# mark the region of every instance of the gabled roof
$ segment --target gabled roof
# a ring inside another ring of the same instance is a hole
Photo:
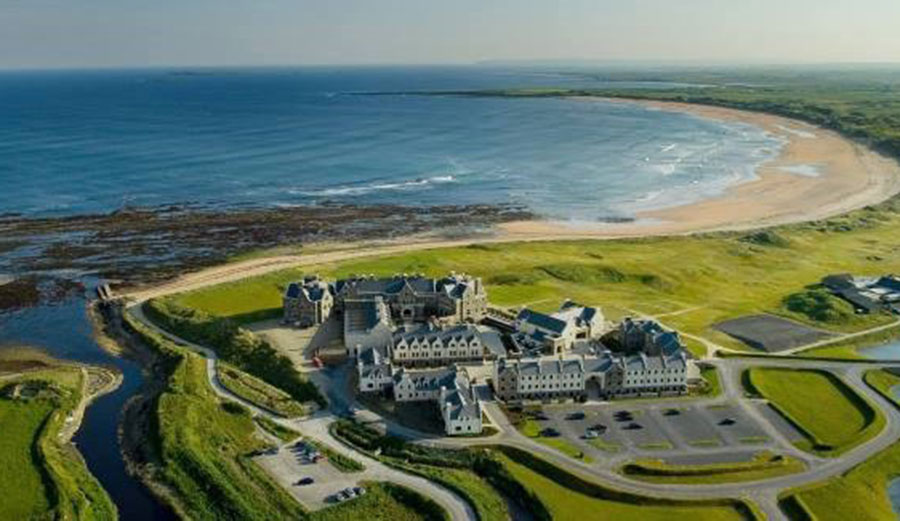
[[[566,328],[569,322],[525,308],[518,313],[517,319],[528,323],[545,330],[551,331],[560,335]]]

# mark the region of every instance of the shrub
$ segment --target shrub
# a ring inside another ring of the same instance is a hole
[[[813,289],[791,294],[784,299],[784,306],[790,311],[807,316],[812,320],[829,323],[843,323],[853,318],[854,314],[852,306],[822,289]]]
[[[194,309],[183,307],[168,299],[154,299],[144,303],[144,310],[149,318],[164,328],[189,341],[212,348],[221,359],[258,378],[286,392],[298,401],[314,401],[324,406],[325,402],[315,385],[305,380],[295,369],[291,360],[280,354],[270,345],[249,331],[240,327],[229,319],[219,318]]]

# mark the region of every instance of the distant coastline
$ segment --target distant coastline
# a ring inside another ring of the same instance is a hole
[[[572,97],[587,102],[604,102],[637,104],[657,110],[687,113],[698,117],[721,121],[746,123],[763,129],[785,143],[778,157],[757,168],[757,179],[733,185],[722,195],[691,203],[638,213],[635,222],[615,223],[571,223],[563,221],[532,220],[504,223],[497,225],[504,236],[527,238],[552,235],[608,238],[752,229],[827,218],[885,201],[900,192],[900,163],[831,131],[801,121],[764,113],[692,103],[588,96]]]

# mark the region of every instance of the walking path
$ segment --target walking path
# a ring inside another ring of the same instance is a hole
[[[809,469],[799,473],[753,482],[690,485],[650,483],[632,480],[618,473],[611,466],[593,465],[575,460],[518,432],[495,402],[486,402],[486,413],[500,432],[493,436],[480,439],[474,443],[505,444],[535,453],[556,464],[606,485],[634,494],[669,497],[677,499],[746,498],[753,500],[766,514],[770,521],[786,519],[777,504],[778,494],[788,489],[819,482],[844,473],[900,440],[900,410],[862,382],[863,371],[880,367],[900,367],[900,363],[830,362],[779,358],[778,354],[767,357],[714,359],[706,360],[720,368],[723,398],[738,405],[744,413],[757,421],[783,452],[806,462]],[[871,401],[886,415],[886,426],[880,433],[866,443],[836,458],[825,459],[800,451],[763,417],[753,401],[744,397],[739,382],[741,371],[752,366],[781,367],[828,370],[840,374],[848,385]],[[434,499],[448,511],[454,520],[475,520],[475,514],[467,501],[445,488],[419,477],[400,472],[345,446],[328,432],[328,424],[337,417],[324,410],[305,420],[289,420],[280,418],[245,401],[220,385],[216,372],[215,355],[210,349],[188,342],[160,329],[143,315],[140,305],[147,299],[244,278],[286,268],[370,256],[404,252],[414,249],[438,248],[490,241],[482,240],[421,242],[413,245],[388,244],[369,248],[254,260],[207,270],[186,276],[167,284],[134,292],[128,295],[133,299],[129,311],[143,323],[172,340],[183,344],[206,355],[210,385],[219,396],[242,403],[257,414],[326,442],[342,453],[364,462],[367,468],[363,478],[395,482],[416,490]],[[391,431],[424,443],[448,447],[472,446],[473,441],[428,437],[414,430],[380,419],[390,425]],[[900,326],[899,320],[893,323],[785,351],[781,355],[794,354],[800,351]],[[310,375],[331,398],[338,397],[336,408],[359,407],[353,399],[339,399],[345,389],[326,389],[331,383],[321,375],[313,371]],[[698,336],[682,334],[703,344],[711,356],[719,351],[741,353]]]
[[[328,425],[337,419],[329,410],[323,410],[305,419],[285,419],[259,407],[236,395],[222,385],[218,377],[215,352],[208,348],[182,339],[157,326],[145,316],[140,304],[133,304],[127,311],[149,328],[171,341],[181,344],[203,355],[206,359],[207,375],[210,386],[219,397],[239,403],[249,409],[255,416],[262,416],[317,440],[323,441],[339,453],[362,462],[366,468],[358,475],[365,480],[393,482],[416,491],[434,500],[446,510],[454,521],[477,521],[477,516],[468,501],[446,488],[420,477],[398,471],[366,455],[350,449],[331,435]]]

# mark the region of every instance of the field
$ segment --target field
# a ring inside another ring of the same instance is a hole
[[[510,307],[528,305],[543,311],[555,309],[566,298],[607,308],[611,317],[634,312],[652,315],[688,310],[681,314],[661,318],[665,324],[693,335],[699,335],[727,347],[746,350],[748,346],[712,328],[715,323],[750,314],[773,313],[831,331],[852,332],[891,322],[889,315],[859,316],[843,313],[821,315],[825,321],[786,309],[785,299],[817,283],[824,275],[837,272],[868,274],[900,272],[900,257],[894,253],[900,246],[900,237],[895,232],[900,216],[888,209],[869,209],[820,223],[786,226],[777,229],[777,245],[747,239],[752,235],[731,233],[625,240],[510,243],[430,250],[287,270],[190,292],[176,297],[176,303],[242,322],[247,317],[276,314],[281,304],[281,291],[287,283],[313,271],[329,277],[341,277],[356,273],[370,273],[387,276],[397,273],[421,272],[436,276],[455,270],[484,277],[492,304]],[[689,347],[698,352],[703,348],[693,341]]]
[[[897,476],[900,468],[900,442],[895,444],[843,475],[821,484],[794,491],[786,496],[797,502],[817,519],[850,519],[862,521],[877,521],[896,518],[887,493],[888,483]],[[866,373],[866,382],[885,396],[891,397],[890,389],[900,383],[900,378],[883,371],[876,370]]]
[[[592,494],[587,486],[583,491],[564,486],[561,481],[536,470],[506,455],[498,455],[498,457],[511,474],[544,503],[555,521],[572,521],[588,519],[609,519],[650,521],[677,520],[681,519],[697,521],[718,520],[739,520],[752,519],[749,514],[732,505],[689,505],[672,501],[655,504],[650,498],[638,498],[627,496],[628,500],[618,500],[601,496],[604,492],[597,490]],[[601,517],[590,517],[590,513],[602,513]]]
[[[798,444],[802,449],[828,456],[838,455],[876,435],[885,425],[885,417],[863,398],[836,377],[823,371],[758,368],[752,368],[745,373],[745,382],[749,390],[764,397],[774,404],[777,410],[804,433],[808,439]]]
[[[97,481],[89,472],[80,455],[72,445],[59,443],[59,434],[64,425],[64,418],[81,401],[82,374],[79,368],[51,361],[46,369],[27,371],[21,376],[0,380],[0,424],[2,428],[0,439],[0,509],[0,519],[41,519],[112,520],[117,517],[116,507]],[[14,397],[6,394],[15,388],[21,393]]]
[[[627,464],[621,469],[622,473],[634,479],[656,483],[699,484],[709,484],[761,480],[803,471],[805,467],[801,461],[788,457],[776,456],[770,453],[760,453],[749,462],[727,463],[704,465],[670,465],[658,460],[640,460]]]

